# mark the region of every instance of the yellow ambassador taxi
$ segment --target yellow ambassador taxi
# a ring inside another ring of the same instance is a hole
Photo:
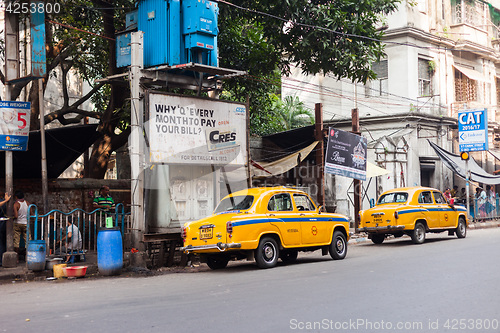
[[[349,222],[347,217],[343,215],[323,212],[321,207],[317,208],[311,199],[305,192],[295,189],[283,187],[267,187],[263,188],[252,188],[236,192],[223,198],[212,215],[198,221],[188,222],[183,226],[182,235],[184,242],[183,250],[188,253],[199,254],[202,262],[206,262],[211,269],[220,269],[226,267],[229,260],[236,259],[255,260],[259,268],[270,268],[276,266],[279,258],[284,262],[292,262],[298,257],[298,251],[312,251],[321,249],[324,255],[329,253],[333,259],[344,259],[347,253],[347,244],[349,237]]]
[[[426,232],[439,232],[448,231],[450,235],[456,234],[458,238],[465,238],[468,224],[466,207],[450,205],[439,190],[427,187],[409,187],[395,189],[384,192],[378,199],[375,207],[360,212],[360,224],[357,232],[366,232],[374,244],[381,244],[387,235],[401,236],[405,234],[410,235],[414,244],[422,244],[425,240]]]

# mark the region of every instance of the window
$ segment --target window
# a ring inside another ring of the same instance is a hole
[[[313,211],[315,210],[315,206],[307,196],[302,194],[293,194],[293,197],[298,211]]]
[[[418,203],[425,204],[432,204],[433,202],[432,196],[431,196],[431,191],[421,192],[418,198]]]
[[[408,194],[404,192],[398,192],[396,193],[391,193],[385,194],[380,197],[378,201],[378,204],[395,203],[403,203],[407,202]]]
[[[219,204],[214,212],[215,214],[227,211],[238,210],[245,210],[250,208],[254,200],[254,196],[233,196],[235,197],[231,197],[223,199]]]
[[[443,204],[447,203],[447,201],[440,192],[433,192],[434,198],[436,203],[439,204]]]
[[[388,60],[383,60],[372,64],[372,70],[376,73],[377,79],[368,82],[365,86],[365,97],[376,96],[387,96],[388,86]]]
[[[433,69],[430,67],[433,62],[423,59],[418,58],[418,76],[419,92],[419,96],[430,96],[433,94],[432,91],[431,81]]]
[[[268,210],[271,211],[292,211],[293,209],[291,198],[289,194],[285,193],[281,193],[281,194],[274,195],[269,201],[268,206]]]
[[[458,102],[477,101],[477,81],[469,79],[468,77],[456,69],[455,70],[455,101]]]

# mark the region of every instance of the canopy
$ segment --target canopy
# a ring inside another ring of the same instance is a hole
[[[466,163],[459,155],[453,154],[447,151],[428,140],[429,143],[436,153],[440,158],[444,164],[456,174],[462,178],[466,180]],[[473,158],[470,158],[468,165],[470,172],[470,180],[476,182],[492,185],[500,184],[500,175],[493,175],[488,173],[477,164]]]
[[[368,178],[379,176],[380,176],[390,173],[388,172],[391,172],[386,169],[379,167],[376,165],[372,163],[367,161],[367,165],[366,176]]]
[[[475,70],[460,66],[459,66],[455,64],[452,66],[454,67],[459,71],[470,79],[472,80],[479,81],[487,82],[488,81],[485,76],[481,73]]]

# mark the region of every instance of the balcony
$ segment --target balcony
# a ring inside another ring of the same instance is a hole
[[[449,33],[450,38],[456,41],[466,41],[482,45],[487,47],[491,47],[490,40],[488,37],[488,32],[485,30],[471,25],[466,23],[458,23],[450,27],[450,35]]]

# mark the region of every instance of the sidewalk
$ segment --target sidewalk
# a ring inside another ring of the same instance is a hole
[[[97,253],[87,253],[85,262],[80,262],[67,265],[70,266],[88,266],[85,279],[107,278],[118,277],[125,277],[144,276],[157,275],[170,270],[162,267],[157,270],[149,270],[145,268],[130,267],[124,267],[120,275],[112,276],[104,276],[99,274],[97,263]],[[34,281],[44,281],[54,276],[52,270],[47,270],[36,272],[27,269],[26,262],[22,261],[14,268],[5,268],[0,266],[0,284],[19,283]],[[496,221],[477,222],[468,224],[470,230],[476,229],[493,228],[500,227],[500,220],[494,220]],[[350,245],[358,244],[369,241],[365,234],[353,234],[349,242]],[[127,260],[124,258],[124,266],[128,265]],[[69,280],[71,279],[62,278],[58,280]]]

